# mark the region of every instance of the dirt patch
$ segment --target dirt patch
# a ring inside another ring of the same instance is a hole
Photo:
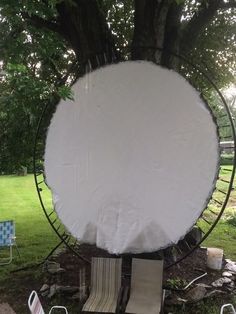
[[[41,287],[45,283],[49,285],[79,286],[80,282],[79,274],[81,269],[85,269],[86,273],[86,285],[90,285],[90,262],[92,257],[110,257],[114,256],[102,250],[90,245],[81,245],[80,250],[81,255],[88,261],[83,260],[68,250],[64,251],[51,259],[59,263],[66,271],[61,273],[52,275],[45,272],[42,266],[32,268],[26,271],[20,271],[9,276],[9,282],[0,282],[0,302],[6,302],[10,304],[17,314],[28,314],[28,309],[27,302],[30,292],[33,290],[39,291]],[[164,271],[164,286],[168,287],[171,281],[175,284],[180,279],[183,283],[182,287],[206,271],[208,274],[197,282],[209,285],[214,281],[221,277],[221,272],[213,271],[206,268],[206,249],[201,248],[195,251],[192,255],[185,259],[180,263]],[[50,307],[54,305],[66,305],[70,314],[80,313],[82,306],[79,300],[74,300],[68,295],[58,294],[51,299],[46,296],[40,296],[45,312],[49,311]],[[123,262],[122,277],[123,285],[129,285],[132,259],[131,256],[123,256]],[[171,308],[171,313],[199,313],[192,308],[190,312],[179,312],[179,308],[175,309]],[[220,297],[220,302],[228,301],[228,293]],[[1,314],[5,313],[0,310]]]
[[[201,282],[205,284],[210,284],[220,276],[221,272],[209,270],[206,265],[207,254],[205,248],[201,248],[196,250],[188,257],[181,262],[174,266],[164,271],[164,285],[166,285],[168,279],[179,278],[186,282],[190,282],[195,278],[206,272],[207,272],[207,276],[201,279]],[[61,283],[65,284],[69,282],[72,285],[78,285],[79,281],[78,275],[80,270],[83,266],[86,270],[87,278],[87,283],[89,286],[90,272],[90,264],[84,261],[74,254],[68,251],[59,256],[57,260],[61,265],[61,266],[67,270],[63,276]],[[90,245],[81,245],[80,253],[82,257],[84,257],[90,262],[92,257],[115,257],[115,255],[112,255],[103,250],[99,249],[94,246]],[[125,279],[130,278],[132,257],[130,256],[123,256],[123,267],[122,271]]]
[[[9,304],[5,303],[1,303],[3,304],[0,304],[0,313],[3,314],[16,314],[12,308],[11,308]]]

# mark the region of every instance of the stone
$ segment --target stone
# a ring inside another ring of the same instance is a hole
[[[41,288],[40,291],[39,291],[41,295],[45,297],[46,296],[49,294],[50,290],[50,286],[48,284],[44,284]]]
[[[56,274],[60,273],[65,272],[65,269],[61,268],[59,263],[51,261],[47,261],[45,264],[45,269],[46,269],[48,273],[52,274]]]
[[[227,285],[227,289],[230,291],[234,290],[235,286],[235,283],[232,281],[231,283]]]
[[[56,295],[58,291],[60,288],[60,286],[55,284],[54,283],[51,287],[50,285],[50,291],[47,297],[50,298],[51,298]]]
[[[229,278],[233,276],[232,273],[225,271],[222,273],[223,278],[224,277],[229,277]]]
[[[198,286],[203,287],[207,289],[211,289],[212,287],[209,285],[203,283],[199,283],[195,285]]]
[[[202,286],[197,286],[193,288],[187,293],[186,298],[190,301],[195,301],[193,302],[203,299],[206,293],[206,288]]]
[[[225,270],[232,272],[234,274],[236,274],[236,264],[234,262],[230,261],[225,265]]]
[[[219,294],[226,294],[227,292],[220,290],[214,290],[212,291],[211,291],[205,295],[205,298],[211,297]]]
[[[69,295],[73,294],[79,291],[79,287],[75,286],[60,286],[58,289],[61,293]]]
[[[50,286],[47,284],[43,284],[43,285],[40,289],[40,290],[38,291],[43,292],[47,290],[49,290]]]
[[[225,284],[228,284],[232,282],[233,281],[229,278],[225,277],[218,279],[212,283],[212,286],[215,287],[221,287]]]
[[[233,262],[229,259],[225,259],[226,263],[231,263]]]

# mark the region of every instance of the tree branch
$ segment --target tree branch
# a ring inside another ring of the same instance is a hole
[[[75,5],[71,6],[69,2],[64,1],[57,4],[58,20],[63,30],[64,37],[68,41],[75,52],[80,63],[83,63],[90,59],[93,69],[94,68],[100,65],[104,62],[104,55],[109,59],[113,59],[113,56],[118,57],[113,38],[110,30],[108,27],[105,16],[102,13],[96,0],[77,0]]]
[[[236,8],[236,1],[234,0],[230,0],[227,2],[221,1],[220,6],[219,4],[219,9],[225,9]]]
[[[222,0],[209,0],[207,6],[206,3],[202,3],[202,4],[198,10],[194,15],[190,21],[186,24],[182,31],[181,38],[181,51],[185,53],[185,54],[189,52],[194,46],[198,37],[200,34],[212,20],[214,17],[218,9],[219,9],[223,2]]]
[[[52,31],[56,32],[62,35],[63,35],[63,31],[59,24],[57,22],[53,22],[42,18],[36,15],[30,15],[26,12],[22,12],[21,14],[25,21],[31,25],[36,27],[39,28],[45,28]]]

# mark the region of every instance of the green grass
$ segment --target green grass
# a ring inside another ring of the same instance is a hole
[[[214,229],[208,237],[203,243],[203,246],[209,247],[213,247],[222,248],[226,257],[236,260],[235,242],[236,240],[236,225],[234,225],[234,220],[236,213],[236,190],[232,190],[227,206],[220,220]],[[220,177],[226,180],[229,180],[232,172],[221,170]],[[226,191],[227,187],[227,183],[222,182],[218,180],[217,187],[221,190]],[[221,193],[216,191],[214,194],[214,198],[218,200],[223,201],[225,196]],[[217,203],[212,202],[210,208],[212,210],[219,213],[220,207]],[[209,212],[204,215],[208,220],[215,219],[215,216]],[[224,169],[232,169],[232,166],[223,166]],[[234,180],[234,186],[236,186],[236,180]]]
[[[16,226],[16,238],[20,253],[20,258],[17,254],[16,250],[14,250],[14,258],[13,263],[7,266],[1,267],[0,279],[1,279],[8,275],[8,272],[19,267],[23,267],[29,264],[39,262],[43,260],[54,246],[60,241],[47,221],[45,216],[40,206],[39,200],[37,196],[32,174],[25,177],[11,176],[0,176],[0,220],[14,219]],[[50,198],[49,193],[45,191],[47,200],[47,202],[50,202]]]

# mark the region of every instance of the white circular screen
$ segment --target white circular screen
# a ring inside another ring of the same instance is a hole
[[[47,183],[52,190],[54,206],[61,220],[69,231],[81,242],[94,244],[112,253],[139,252],[151,252],[175,243],[191,229],[205,207],[213,190],[218,169],[218,142],[217,129],[210,112],[198,93],[186,80],[176,73],[146,61],[130,61],[107,66],[87,74],[73,86],[74,100],[61,101],[53,117],[48,131],[45,155],[45,170]]]

